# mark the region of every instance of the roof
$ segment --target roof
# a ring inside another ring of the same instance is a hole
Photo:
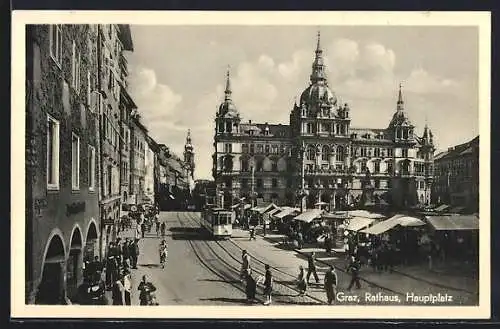
[[[122,43],[124,47],[124,50],[132,51],[134,50],[133,45],[131,33],[130,25],[126,24],[119,24],[119,29],[120,33],[119,34],[119,38]]]
[[[167,160],[166,161],[168,166],[176,171],[181,172],[182,172],[182,168],[180,163],[175,159],[171,158],[167,158]]]
[[[133,116],[132,118],[132,122],[140,129],[146,134],[148,133],[148,129],[140,122],[140,116]]]
[[[296,208],[288,207],[283,207],[280,211],[280,212],[274,214],[273,216],[279,219],[281,219],[287,216],[294,215],[298,215],[300,212],[300,210]]]
[[[279,208],[278,206],[273,203],[270,203],[270,204],[263,206],[257,206],[251,209],[252,210],[257,212],[261,214],[263,214],[271,210]]]
[[[465,143],[461,144],[451,147],[446,151],[444,151],[438,154],[434,157],[434,161],[441,160],[446,160],[461,156],[467,155],[473,153],[474,148],[479,147],[479,136],[476,136],[475,138]]]
[[[354,231],[358,231],[372,224],[372,223],[376,220],[372,218],[360,217],[354,217],[350,219],[349,218],[349,223],[346,228],[347,230]]]
[[[385,216],[380,214],[370,212],[366,210],[352,210],[354,211],[349,211],[348,214],[353,217],[362,217],[367,218],[378,219],[385,218]]]
[[[450,231],[459,230],[479,230],[479,217],[472,215],[453,215],[449,216],[425,216],[430,225],[436,230],[446,230]]]
[[[320,209],[309,209],[295,217],[293,218],[296,220],[298,220],[303,221],[308,223],[317,218],[321,217],[322,215],[325,211]]]
[[[399,214],[380,222],[368,228],[361,231],[361,233],[371,234],[374,235],[378,235],[383,233],[399,225],[404,227],[421,226],[426,224],[418,218]]]
[[[253,134],[258,136],[281,137],[289,137],[289,133],[290,129],[289,125],[279,124],[257,123],[253,123],[250,122],[246,123],[240,123],[240,131],[244,134],[248,134],[248,131],[253,130],[254,132]],[[265,133],[267,127],[269,132],[267,135]]]

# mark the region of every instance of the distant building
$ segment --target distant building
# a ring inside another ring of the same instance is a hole
[[[474,212],[479,212],[479,135],[468,142],[448,148],[448,150],[440,153],[435,156],[434,163],[434,181],[432,197],[433,196],[433,203],[446,204],[455,208],[460,207],[465,211]]]
[[[342,104],[328,84],[319,34],[310,79],[310,85],[303,91],[291,110],[289,125],[279,124],[244,122],[232,99],[232,91],[228,71],[224,100],[216,113],[213,161],[213,174],[217,187],[218,202],[226,208],[234,204],[239,197],[248,197],[282,205],[287,204],[305,205],[310,208],[323,201],[333,210],[350,205],[366,206],[384,201],[396,208],[429,203],[432,183],[432,167],[434,150],[432,133],[426,125],[422,136],[418,136],[405,110],[402,92],[400,87],[395,111],[387,127],[379,129],[351,127],[350,108],[347,103]]]
[[[29,25],[26,30],[26,214],[25,260],[26,304],[66,304],[65,298],[74,298],[78,286],[82,281],[82,263],[84,258],[99,255],[100,222],[98,200],[98,127],[99,109],[96,95],[98,70],[97,56],[98,27],[94,25]]]
[[[195,157],[194,159],[195,154],[190,132],[190,130],[188,130],[186,141],[184,149],[184,165],[186,172],[186,176],[188,183],[188,187],[191,192],[194,187],[194,179],[195,161]]]
[[[131,165],[130,192],[131,197],[135,204],[139,204],[145,202],[145,194],[146,158],[147,138],[148,130],[141,122],[139,114],[135,114],[131,120],[131,150],[130,161]]]
[[[149,136],[147,136],[146,141],[147,141],[146,145],[145,168],[145,195],[150,201],[154,203],[155,199],[155,193],[156,185],[157,173],[155,169],[158,164],[157,159],[158,146],[154,140]]]

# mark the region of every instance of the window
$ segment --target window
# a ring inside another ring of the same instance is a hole
[[[80,154],[80,140],[78,136],[74,134],[72,134],[72,189],[75,190],[79,190],[79,184]]]
[[[248,153],[248,144],[242,144],[242,153]]]
[[[107,179],[106,186],[107,192],[106,190],[106,195],[110,196],[112,192],[113,176],[113,170],[111,165],[108,165],[107,168]]]
[[[94,191],[95,189],[95,149],[94,147],[89,145],[88,152],[88,175],[89,173],[88,182],[89,190]]]
[[[365,160],[361,162],[361,172],[365,172],[367,169],[367,161]]]
[[[313,147],[309,147],[307,150],[306,155],[306,159],[309,160],[315,160],[315,154],[316,156],[315,149]]]
[[[89,70],[87,73],[87,104],[92,111],[92,102],[91,95],[92,91],[91,80],[91,74]]]
[[[306,128],[307,127],[306,131],[308,134],[312,134],[313,132],[313,124],[311,123],[307,123],[307,124]]]
[[[59,122],[48,115],[47,122],[47,187],[50,189],[59,189]]]
[[[374,182],[375,188],[380,188],[380,180],[379,179],[375,179]]]
[[[261,160],[257,160],[256,165],[256,171],[262,171],[263,169],[263,161]]]
[[[278,154],[278,145],[272,145],[272,153],[274,154]]]
[[[248,188],[248,179],[244,178],[246,179],[242,179],[241,182],[242,189],[243,188]]]
[[[79,93],[80,89],[80,74],[81,58],[79,50],[77,49],[75,41],[73,41],[72,58],[72,86],[77,93]]]
[[[266,144],[265,147],[265,153],[268,154],[270,153],[270,145]]]
[[[278,162],[274,161],[272,163],[272,171],[278,171],[278,168],[277,163]]]
[[[387,165],[387,173],[392,173],[393,171],[393,164],[392,162],[388,162]]]
[[[380,172],[380,163],[379,161],[375,161],[374,164],[374,172],[376,173]]]
[[[387,156],[389,157],[393,157],[394,152],[392,148],[388,148],[387,151]]]
[[[258,144],[257,147],[257,153],[263,153],[263,146],[262,144]]]
[[[249,165],[248,160],[244,159],[242,160],[241,161],[241,171],[244,172],[248,172],[249,170]]]
[[[279,150],[280,154],[286,153],[285,152],[285,146],[284,145],[280,145],[280,152]]]
[[[278,183],[276,178],[273,178],[272,181],[272,187],[275,188],[277,187]]]
[[[224,152],[227,153],[232,153],[232,144],[226,143],[228,144],[224,144]]]
[[[327,146],[323,146],[322,151],[322,160],[324,161],[328,161],[329,159],[329,151]]]
[[[342,146],[338,146],[337,148],[336,157],[336,161],[343,161],[344,159],[344,150]]]
[[[380,148],[375,148],[374,151],[374,156],[376,157],[380,157]]]
[[[366,157],[367,155],[367,151],[366,147],[362,147],[360,150],[361,154],[362,157]]]
[[[406,157],[404,158],[408,157],[408,149],[402,149],[402,157]]]
[[[263,179],[258,179],[257,178],[256,183],[257,188],[261,188],[263,187],[262,180]]]
[[[255,152],[255,145],[254,144],[250,144],[250,154],[254,154]]]
[[[50,37],[49,35],[50,47],[50,54],[53,59],[58,65],[59,66],[61,66],[62,58],[62,26],[60,25],[50,25],[49,28]]]

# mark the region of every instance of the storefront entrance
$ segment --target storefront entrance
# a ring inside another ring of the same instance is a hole
[[[51,239],[43,265],[42,277],[38,287],[38,289],[35,300],[35,304],[44,305],[56,305],[64,303],[65,289],[64,279],[65,267],[65,252],[63,242],[60,236],[54,235]]]

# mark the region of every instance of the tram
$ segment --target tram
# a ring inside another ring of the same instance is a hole
[[[201,226],[206,229],[213,238],[220,239],[227,239],[231,237],[232,233],[232,212],[224,209],[218,208],[214,205],[207,205],[201,214]]]

